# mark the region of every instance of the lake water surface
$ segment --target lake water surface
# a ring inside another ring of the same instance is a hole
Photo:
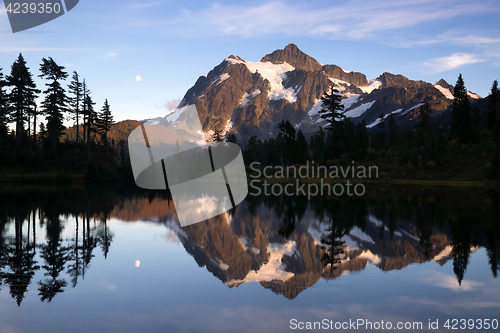
[[[334,197],[249,197],[233,210],[206,221],[181,228],[176,218],[175,209],[166,192],[143,191],[133,187],[109,185],[97,187],[68,188],[60,187],[3,188],[0,193],[0,332],[289,332],[312,327],[309,331],[344,330],[356,323],[359,331],[403,331],[405,326],[410,331],[448,331],[446,324],[471,331],[498,331],[500,316],[500,214],[499,195],[481,188],[370,186],[362,198]]]

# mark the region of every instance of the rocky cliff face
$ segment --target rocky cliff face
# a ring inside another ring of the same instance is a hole
[[[317,113],[322,107],[320,99],[332,84],[343,97],[346,116],[351,118],[356,123],[364,120],[370,130],[378,123],[380,115],[387,118],[391,113],[399,124],[412,124],[411,120],[418,116],[419,107],[429,101],[435,117],[449,110],[453,96],[453,87],[443,80],[433,84],[422,81],[411,80],[402,75],[383,73],[376,79],[367,79],[363,73],[346,71],[335,65],[322,65],[312,57],[304,53],[293,43],[283,49],[267,54],[258,62],[247,61],[237,56],[230,56],[224,60],[205,76],[201,76],[187,92],[181,102],[179,108],[192,104],[196,105],[204,131],[220,130],[235,133],[240,144],[245,144],[251,135],[256,135],[262,140],[273,137],[277,134],[277,123],[283,120],[289,120],[297,129],[301,129],[308,136],[317,131],[319,127],[325,124]],[[479,99],[477,95],[470,93],[471,99]]]

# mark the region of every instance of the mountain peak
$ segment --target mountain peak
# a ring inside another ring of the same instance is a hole
[[[442,78],[435,84],[439,85],[444,88],[448,88],[446,89],[453,87]]]
[[[303,52],[294,44],[289,44],[283,49],[277,50],[270,54],[268,54],[261,59],[261,62],[271,62],[275,64],[280,64],[285,62],[291,65],[297,69],[307,71],[318,71],[322,70],[321,64],[314,59]]]

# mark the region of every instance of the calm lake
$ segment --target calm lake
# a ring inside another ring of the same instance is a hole
[[[235,209],[206,221],[180,228],[175,209],[166,191],[144,191],[136,187],[111,184],[97,187],[3,187],[0,191],[0,333],[41,332],[273,332],[345,330],[373,331],[447,331],[453,328],[471,331],[500,331],[500,282],[497,277],[500,267],[500,197],[486,188],[470,188],[381,185],[368,185],[364,197],[326,197],[250,196]]]

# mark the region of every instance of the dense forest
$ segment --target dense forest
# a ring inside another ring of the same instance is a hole
[[[37,87],[33,79],[33,75],[23,56],[21,53],[11,66],[10,74],[4,74],[0,67],[0,153],[3,157],[0,161],[1,181],[70,181],[77,175],[83,176],[82,180],[123,180],[130,179],[130,167],[127,167],[126,145],[124,141],[116,142],[108,136],[114,122],[109,101],[105,100],[100,110],[96,110],[88,83],[75,70],[65,88],[69,75],[64,66],[58,65],[51,57],[41,59],[38,76],[46,81],[43,91]],[[71,141],[63,122],[72,121],[74,125],[72,129],[74,134]],[[36,98],[44,98],[38,107]]]

